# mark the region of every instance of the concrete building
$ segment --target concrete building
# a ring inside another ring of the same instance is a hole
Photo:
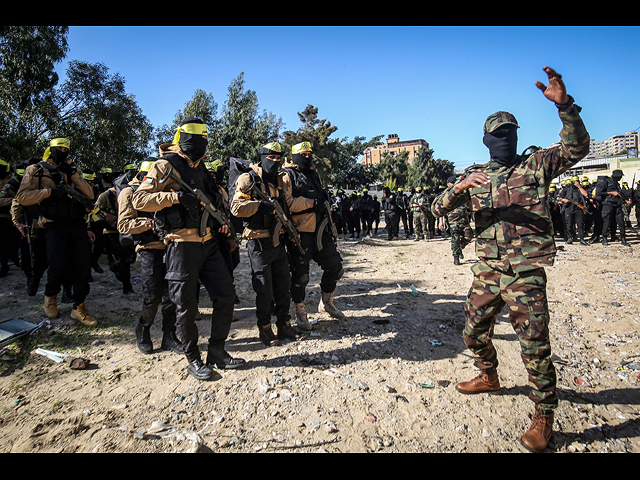
[[[411,163],[415,157],[416,153],[420,148],[424,147],[429,148],[429,143],[422,139],[405,141],[400,141],[398,134],[390,134],[386,140],[386,144],[368,148],[363,153],[362,164],[369,165],[379,164],[384,155],[387,154],[394,156],[403,151],[407,151],[409,163]]]
[[[591,142],[589,155],[592,155],[596,157],[605,157],[618,155],[623,151],[638,147],[638,132],[626,132],[628,133],[613,136],[606,140],[598,142],[592,139]]]

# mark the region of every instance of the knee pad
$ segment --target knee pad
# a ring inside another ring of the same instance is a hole
[[[301,288],[305,288],[306,286],[309,282],[309,274],[304,274],[299,277],[299,278],[297,282],[294,281],[295,286]]]

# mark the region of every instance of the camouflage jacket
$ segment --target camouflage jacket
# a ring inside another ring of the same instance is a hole
[[[514,165],[502,166],[494,162],[470,167],[465,173],[483,172],[490,176],[490,185],[470,189],[456,193],[453,186],[446,189],[432,204],[432,213],[437,217],[442,217],[462,205],[469,205],[475,220],[476,234],[476,252],[479,258],[491,267],[501,271],[509,271],[510,266],[516,273],[553,264],[556,252],[552,231],[552,222],[547,199],[550,181],[570,168],[589,152],[589,135],[579,114],[580,108],[575,105],[567,111],[558,111],[564,127],[560,133],[561,143],[519,158]]]

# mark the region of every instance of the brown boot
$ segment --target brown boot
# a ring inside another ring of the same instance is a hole
[[[80,322],[86,326],[94,327],[98,325],[98,323],[96,319],[88,313],[85,303],[83,303],[73,308],[70,316],[71,318]]]
[[[521,439],[522,444],[529,450],[537,452],[543,451],[547,446],[552,434],[552,427],[554,418],[554,414],[542,414],[536,410],[533,418],[532,425],[529,430],[525,433]]]
[[[466,394],[488,393],[499,392],[500,390],[500,383],[496,372],[483,372],[471,381],[461,382],[456,385],[456,389],[460,392]]]
[[[347,317],[339,310],[338,310],[334,303],[334,292],[327,293],[325,292],[321,292],[321,299],[318,306],[318,312],[326,313],[335,318],[344,319]]]
[[[52,319],[58,317],[57,298],[57,294],[52,296],[45,296],[44,307],[44,312],[48,318]]]

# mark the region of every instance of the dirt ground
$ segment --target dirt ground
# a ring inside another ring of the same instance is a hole
[[[462,339],[465,299],[472,277],[470,268],[477,260],[473,245],[465,248],[462,266],[453,266],[448,239],[387,241],[385,232],[370,239],[338,241],[346,272],[336,291],[336,303],[349,317],[341,322],[317,313],[321,272],[313,262],[307,309],[317,324],[304,340],[266,349],[258,340],[253,307],[254,299],[245,247],[235,278],[240,300],[227,346],[232,355],[247,359],[247,369],[220,374],[203,383],[187,375],[185,357],[165,350],[143,356],[136,347],[133,329],[140,310],[139,278],[135,278],[133,295],[123,296],[120,285],[101,258],[104,274],[95,274],[87,304],[100,323],[99,328],[85,328],[69,318],[71,304],[60,305],[60,315],[24,341],[13,343],[0,357],[0,452],[329,452],[375,452],[398,453],[439,452],[526,452],[518,440],[530,425],[533,408],[518,343],[504,310],[498,319],[494,339],[499,352],[501,395],[465,396],[455,391],[455,383],[475,377],[476,370]],[[640,234],[630,232],[630,249],[615,241],[607,247],[557,244],[561,248],[554,266],[547,269],[552,342],[558,372],[560,405],[556,415],[555,433],[546,452],[640,452],[640,297]],[[9,276],[0,281],[0,320],[17,318],[37,324],[42,320],[43,283],[37,297],[27,297],[24,273],[12,265]],[[69,360],[59,364],[33,351],[38,347],[90,360],[87,370],[71,370]],[[202,289],[201,306],[205,318],[198,322],[203,351],[208,337],[208,297]],[[160,314],[152,330],[154,345],[160,346]],[[133,277],[139,275],[139,265],[133,265]]]

